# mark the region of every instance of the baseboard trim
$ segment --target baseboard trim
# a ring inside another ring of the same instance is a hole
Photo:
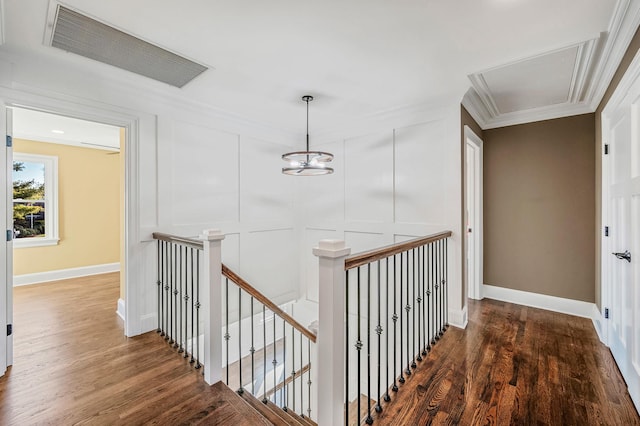
[[[603,315],[595,304],[593,304],[591,318],[598,337],[603,344],[607,345],[605,337],[603,328],[602,328],[604,324],[603,319]]]
[[[594,303],[586,302],[546,295],[518,290],[510,289],[484,284],[482,291],[483,297],[522,305],[587,318],[594,320],[594,309],[597,310]]]
[[[467,306],[464,306],[462,310],[449,310],[449,324],[458,328],[465,329],[468,323]]]
[[[120,271],[120,263],[111,263],[109,264],[105,264],[74,268],[65,269],[36,273],[19,275],[13,276],[13,287],[43,283],[60,280],[94,275]]]
[[[123,299],[119,298],[117,303],[117,307],[116,312],[119,317],[124,321],[125,321],[126,310],[125,309],[125,302]]]

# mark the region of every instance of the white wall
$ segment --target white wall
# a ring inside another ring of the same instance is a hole
[[[191,237],[206,228],[220,228],[227,236],[223,243],[223,261],[279,304],[305,294],[310,301],[317,300],[317,259],[311,256],[311,247],[324,238],[344,238],[354,252],[449,228],[455,233],[449,248],[452,321],[461,310],[460,282],[460,150],[459,97],[445,109],[415,112],[355,124],[352,128],[326,135],[312,147],[336,153],[334,176],[296,178],[280,174],[282,153],[299,141],[290,134],[185,100],[180,90],[151,81],[141,84],[137,78],[129,85],[126,73],[114,72],[121,80],[107,80],[82,71],[80,57],[66,62],[33,53],[0,52],[0,98],[8,102],[86,118],[114,116],[113,124],[131,123],[128,130],[138,144],[128,154],[137,167],[137,186],[129,191],[128,202],[130,226],[127,233],[127,300],[135,293],[139,302],[136,307],[127,306],[127,335],[133,335],[155,328],[155,247],[150,234],[156,230]]]
[[[359,127],[369,132],[352,128],[344,132],[355,136],[335,138],[335,142],[316,144],[315,148],[332,152],[336,157],[333,175],[316,178],[300,179],[297,185],[300,216],[305,219],[301,225],[301,292],[308,301],[318,303],[318,259],[310,252],[320,239],[344,239],[354,253],[445,230],[454,231],[449,246],[450,322],[455,325],[464,325],[461,289],[461,243],[460,239],[461,183],[461,159],[459,103],[452,102],[450,108],[423,111],[369,123],[362,123]]]
[[[110,124],[129,125],[128,132],[138,144],[126,153],[135,164],[137,185],[127,196],[129,212],[133,211],[127,232],[127,302],[134,293],[139,301],[135,307],[127,305],[127,335],[133,335],[153,329],[156,324],[155,279],[155,244],[151,238],[152,232],[159,231],[195,237],[205,228],[220,228],[227,236],[223,242],[224,262],[279,304],[298,296],[298,263],[295,259],[297,240],[293,217],[294,184],[291,177],[280,174],[282,152],[289,150],[293,137],[289,134],[234,117],[182,98],[179,90],[151,81],[141,87],[137,78],[135,86],[125,80],[108,80],[83,72],[82,68],[41,55],[0,51],[0,98],[10,104],[17,104],[100,121],[101,117],[109,117]]]

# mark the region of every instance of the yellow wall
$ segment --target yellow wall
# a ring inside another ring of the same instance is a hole
[[[109,155],[109,151],[14,139],[14,152],[58,156],[59,245],[54,246],[19,248],[14,249],[14,275],[18,275],[120,262],[120,155]]]

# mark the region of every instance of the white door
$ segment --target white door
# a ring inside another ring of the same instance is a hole
[[[603,224],[608,227],[608,235],[603,238],[603,276],[606,295],[604,308],[608,310],[609,318],[607,322],[608,343],[620,370],[628,386],[629,392],[636,406],[640,409],[640,80],[638,80],[621,101],[604,115],[603,139],[606,145],[603,157]]]
[[[466,201],[467,209],[466,214],[467,260],[468,297],[477,300],[482,299],[482,290],[483,272],[482,239],[482,150],[483,141],[466,125],[464,130],[466,142]]]
[[[11,239],[3,236],[0,245],[0,275],[3,279],[0,288],[0,376],[5,374],[7,367],[12,364],[13,352],[12,335],[9,335],[8,324],[12,324],[12,306],[13,272],[12,268],[13,256]],[[0,150],[0,164],[4,165],[4,173],[0,173],[0,187],[5,189],[5,193],[0,198],[0,216],[5,224],[4,229],[0,228],[3,234],[9,232],[12,237],[13,220],[12,207],[12,150],[9,143],[5,143],[6,148]],[[0,99],[0,132],[6,142],[11,135],[11,111]]]

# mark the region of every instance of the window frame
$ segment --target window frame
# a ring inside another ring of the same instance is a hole
[[[45,207],[45,237],[29,238],[13,238],[13,244],[14,248],[25,248],[32,247],[53,246],[59,244],[59,225],[58,202],[58,156],[53,156],[18,152],[14,152],[12,163],[21,162],[44,163],[45,193],[44,201]],[[12,213],[14,200],[12,196]]]

